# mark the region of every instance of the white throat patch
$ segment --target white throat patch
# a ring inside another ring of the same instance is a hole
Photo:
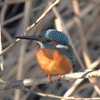
[[[36,42],[39,44],[41,48],[45,48],[42,42],[38,41]]]

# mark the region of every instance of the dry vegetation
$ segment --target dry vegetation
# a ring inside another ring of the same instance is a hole
[[[14,36],[22,35],[24,32],[24,34],[33,35],[37,35],[44,31],[45,30],[52,28],[56,29],[65,33],[69,39],[74,51],[75,59],[75,67],[72,71],[77,72],[83,71],[82,72],[88,69],[100,69],[100,1],[98,0],[78,0],[80,1],[74,0],[61,0],[59,4],[46,13],[45,11],[49,8],[52,7],[52,3],[48,0],[4,0],[0,0],[0,13],[0,56],[0,64],[1,68],[0,75],[0,82],[5,81],[19,80],[29,78],[37,78],[43,76],[44,76],[43,72],[40,70],[37,64],[35,57],[35,52],[38,47],[38,46],[35,41],[18,40],[17,39],[15,44],[15,41]],[[41,97],[44,96],[41,93],[53,94],[58,96],[62,98],[61,96],[66,97],[70,97],[69,99],[73,100],[73,97],[78,99],[75,100],[84,100],[81,98],[93,98],[100,97],[100,78],[93,78],[91,79],[81,79],[65,81],[59,81],[48,84],[43,84],[36,86],[29,87],[27,88],[38,92],[31,93],[29,93],[33,91],[26,92],[24,92],[28,90],[21,91],[13,89],[5,90],[0,91],[0,100],[55,100],[55,96],[52,95],[50,96],[54,98],[49,98],[50,95],[44,95],[45,97]],[[41,17],[40,16],[45,12],[45,15]],[[38,96],[39,94],[40,91],[42,96]],[[10,44],[10,48],[8,48],[9,46]],[[33,25],[30,27],[28,26]]]

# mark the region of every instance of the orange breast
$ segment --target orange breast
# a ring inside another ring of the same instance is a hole
[[[44,73],[53,75],[58,74],[62,74],[69,73],[72,69],[72,64],[69,58],[65,55],[60,53],[59,50],[55,50],[44,48],[39,48],[36,52],[36,58],[39,66],[43,71]]]

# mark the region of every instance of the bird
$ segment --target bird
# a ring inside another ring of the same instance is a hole
[[[55,29],[49,29],[41,33],[37,36],[15,36],[15,38],[26,39],[31,40],[35,40],[39,44],[39,48],[36,51],[36,60],[40,68],[44,73],[48,75],[48,82],[52,82],[51,79],[51,78],[53,75],[57,75],[58,79],[59,80],[60,80],[60,76],[63,74],[69,73],[73,70],[74,64],[74,57],[73,50],[70,44],[68,37],[62,32],[58,31]]]

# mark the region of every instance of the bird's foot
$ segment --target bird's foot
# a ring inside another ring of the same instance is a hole
[[[60,81],[61,74],[58,74],[58,81]]]
[[[50,82],[52,82],[51,79],[51,75],[49,73],[48,78],[48,82],[52,83]]]
[[[51,76],[52,75],[48,74],[48,82],[51,83],[52,81],[51,80]],[[57,78],[58,76],[58,81],[60,81],[61,74],[58,74]]]

